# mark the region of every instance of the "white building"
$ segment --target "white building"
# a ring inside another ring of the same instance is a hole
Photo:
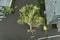
[[[57,24],[58,30],[60,33],[60,0],[45,0],[45,8],[46,8],[45,12],[47,20],[47,24]]]

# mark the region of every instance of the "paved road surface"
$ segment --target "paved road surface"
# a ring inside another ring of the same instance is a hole
[[[15,8],[15,14],[13,15],[8,16],[8,18],[3,20],[4,21],[0,22],[0,40],[36,40],[34,38],[32,39],[30,38],[31,34],[32,33],[27,33],[26,31],[29,26],[25,24],[19,25],[21,24],[17,24],[18,17],[19,9],[20,8],[25,5],[28,4],[33,3],[34,0],[14,0],[15,2],[15,6],[17,6],[17,8]],[[46,33],[44,33],[40,30],[42,29],[40,27],[36,33],[35,38],[40,37],[51,35],[60,34],[55,32],[57,32],[57,29],[52,29],[48,31],[50,32]],[[38,2],[37,3],[38,5]]]

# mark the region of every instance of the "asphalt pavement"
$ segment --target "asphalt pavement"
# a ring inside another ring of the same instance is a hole
[[[34,0],[14,0],[15,2],[14,7],[15,11],[13,15],[9,15],[6,19],[2,19],[4,20],[0,22],[0,40],[34,40],[38,38],[47,36],[51,35],[55,35],[60,34],[60,33],[58,33],[57,29],[52,29],[50,26],[48,32],[46,33],[42,32],[41,29],[41,28],[35,30],[37,30],[35,34],[34,33],[34,38],[31,38],[32,34],[27,32],[26,30],[28,30],[26,29],[30,27],[26,24],[18,24],[17,22],[19,14],[17,13],[19,13],[19,9],[27,4],[30,4],[34,2]],[[38,0],[36,4],[39,5],[39,1]],[[58,38],[56,39],[58,40]],[[54,40],[55,40],[55,39],[54,38]]]

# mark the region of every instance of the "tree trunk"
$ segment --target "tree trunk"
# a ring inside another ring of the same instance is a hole
[[[30,27],[30,31],[32,31],[33,30],[31,25]]]

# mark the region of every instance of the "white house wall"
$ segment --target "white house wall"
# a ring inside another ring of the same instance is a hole
[[[49,23],[52,19],[54,16],[54,9],[53,0],[45,0],[45,8],[46,8],[45,12],[46,12],[47,24],[49,24]]]
[[[55,7],[56,6],[55,10],[56,8],[55,12],[56,10],[56,15],[60,15],[60,0],[57,0],[56,3]]]
[[[57,24],[58,30],[59,33],[60,31],[60,0],[45,0],[45,8],[46,8],[45,12],[47,20],[47,24],[53,24]],[[50,23],[50,22],[51,22],[52,23]]]
[[[10,7],[11,5],[12,0],[0,0],[0,6],[6,6]]]

